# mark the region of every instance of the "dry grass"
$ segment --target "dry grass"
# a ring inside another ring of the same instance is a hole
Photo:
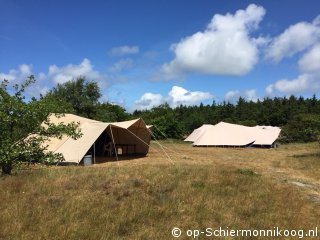
[[[163,142],[164,146],[172,149],[167,151],[171,157],[170,161],[158,147],[152,147],[148,157],[124,161],[106,163],[88,167],[57,167],[19,172],[12,176],[0,178],[0,239],[171,239],[171,229],[177,226],[184,230],[219,226],[237,229],[272,229],[276,227],[291,229],[310,229],[320,226],[318,197],[320,169],[319,146],[315,144],[301,144],[285,145],[278,149],[232,149],[210,148],[193,148],[188,144]],[[291,182],[306,184],[301,187]]]

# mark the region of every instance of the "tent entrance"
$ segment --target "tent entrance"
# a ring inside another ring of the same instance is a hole
[[[99,163],[111,161],[116,161],[117,159],[122,160],[128,160],[132,158],[141,157],[146,155],[146,152],[140,150],[139,145],[136,139],[125,129],[113,127],[110,130],[109,126],[97,139],[94,144],[89,150],[87,154],[95,154],[95,159],[96,163]]]

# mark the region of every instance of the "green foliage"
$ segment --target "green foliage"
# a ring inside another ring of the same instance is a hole
[[[76,138],[80,137],[81,133],[77,129],[77,125],[74,123],[66,125],[62,124],[56,125],[50,123],[49,119],[50,111],[47,106],[46,102],[33,98],[28,102],[25,101],[25,90],[29,85],[35,82],[34,76],[30,76],[22,85],[15,85],[11,88],[7,80],[2,81],[0,85],[0,166],[4,174],[10,174],[12,169],[14,166],[23,162],[31,163],[40,162],[49,162],[60,156],[45,151],[47,147],[43,143],[50,137],[62,137],[62,134],[66,134]],[[45,122],[45,124],[40,123]]]
[[[318,135],[320,135],[319,130],[320,102],[315,95],[311,98],[304,99],[303,97],[296,98],[295,96],[281,98],[277,97],[272,99],[268,98],[255,102],[247,101],[243,98],[239,98],[238,102],[235,104],[224,102],[217,105],[214,101],[212,105],[188,106],[179,106],[173,109],[167,104],[152,108],[152,110],[136,111],[131,115],[134,117],[141,117],[149,124],[156,125],[153,129],[156,136],[160,137],[160,131],[157,130],[158,127],[166,136],[180,139],[185,136],[191,133],[194,129],[199,127],[203,124],[215,124],[221,121],[249,126],[261,125],[282,126],[283,132],[281,140],[285,142],[295,142],[300,141],[305,142],[312,141],[316,141]]]
[[[248,176],[259,176],[259,174],[250,169],[237,169],[237,173]]]
[[[177,114],[174,109],[170,108],[170,106],[166,103],[155,108],[149,111],[136,111],[133,113],[133,117],[140,117],[144,119],[147,123],[153,125],[152,132],[154,138],[157,139],[171,138],[182,139],[183,129],[182,123],[178,121]]]
[[[129,114],[120,106],[113,104],[107,103],[103,103],[99,102],[100,97],[102,96],[101,91],[97,83],[92,81],[88,81],[85,77],[80,77],[75,80],[71,80],[62,84],[59,84],[51,90],[43,97],[42,96],[42,100],[51,110],[51,112],[60,113],[73,113],[77,115],[101,121],[107,122],[111,122],[124,121],[129,119]]]
[[[44,98],[46,101],[59,103],[57,104],[64,106],[64,109],[70,110],[76,114],[85,117],[92,118],[95,116],[96,112],[95,106],[98,104],[98,100],[101,96],[100,88],[96,82],[88,81],[83,77],[80,77],[75,80],[69,81],[63,84],[59,84],[51,90],[48,93]]]
[[[130,114],[126,113],[125,109],[118,105],[107,103],[98,103],[96,106],[96,113],[94,117],[94,119],[105,122],[116,122],[128,120]]]
[[[296,116],[291,120],[288,123],[283,129],[283,134],[282,141],[285,142],[306,142],[317,141],[320,133],[320,114],[301,114]]]

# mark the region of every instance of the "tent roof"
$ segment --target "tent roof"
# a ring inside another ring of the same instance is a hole
[[[194,142],[203,134],[205,130],[214,125],[205,124],[200,127],[194,130],[184,141],[190,142]]]
[[[82,117],[72,114],[64,114],[59,117],[58,115],[56,116],[55,114],[51,114],[49,118],[50,122],[56,124],[62,123],[62,122],[67,124],[73,122],[79,122],[80,124],[80,125],[84,123],[96,123],[100,121],[93,120],[88,118]]]
[[[127,129],[134,126],[135,127],[147,127],[143,120],[141,119],[136,119],[127,121],[119,122],[109,123],[111,124],[118,127]]]
[[[281,131],[281,128],[277,127],[267,126],[255,126],[256,130],[259,130],[259,134],[256,135],[256,139],[254,143],[256,145],[272,145],[276,140],[279,136]]]
[[[278,137],[280,133],[281,129],[277,127],[265,126],[260,126],[250,127],[222,122],[215,125],[204,125],[200,128],[196,129],[185,141],[194,141],[193,146],[244,146],[252,144],[259,145],[272,145]]]

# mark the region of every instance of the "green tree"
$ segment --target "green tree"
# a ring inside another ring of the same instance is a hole
[[[81,132],[78,131],[76,123],[66,124],[59,124],[57,125],[50,123],[50,111],[45,103],[45,102],[33,98],[28,102],[26,102],[25,89],[31,84],[35,82],[34,76],[30,76],[23,84],[10,87],[8,80],[3,80],[0,84],[0,165],[3,174],[10,174],[14,166],[23,163],[36,163],[34,162],[47,163],[58,159],[62,156],[46,151],[47,147],[44,143],[50,137],[62,137],[63,133],[75,138],[81,137]]]
[[[93,118],[100,121],[107,122],[116,122],[128,120],[129,116],[129,115],[124,108],[120,106],[115,104],[105,103],[100,103],[96,105],[96,113],[94,117]]]
[[[288,122],[288,124],[283,127],[283,134],[282,141],[285,142],[306,142],[317,141],[320,133],[320,115],[316,114],[302,114],[295,116],[293,119]]]
[[[61,103],[63,103],[64,107],[70,111],[68,112],[73,112],[78,115],[90,118],[94,118],[96,114],[96,107],[99,103],[98,101],[101,96],[101,92],[99,87],[97,83],[92,81],[87,81],[84,77],[80,77],[75,80],[69,81],[63,84],[59,84],[51,90],[42,98],[46,101]]]

